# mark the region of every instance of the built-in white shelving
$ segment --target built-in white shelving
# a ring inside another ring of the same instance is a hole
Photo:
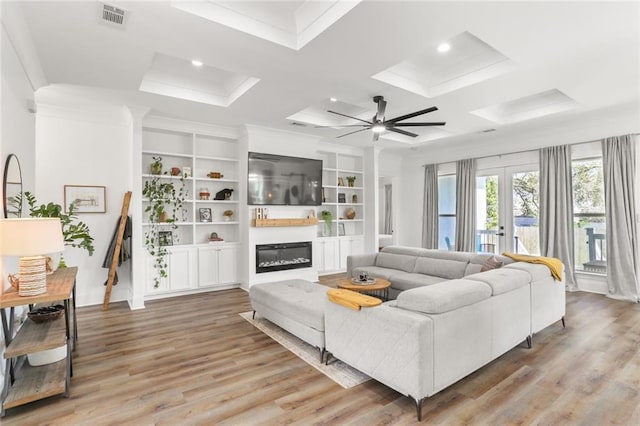
[[[239,219],[243,217],[238,210],[240,203],[240,173],[238,148],[236,140],[223,136],[216,136],[199,130],[189,131],[189,123],[181,123],[177,126],[143,126],[140,172],[142,188],[146,181],[156,178],[173,183],[175,188],[182,188],[186,196],[181,209],[175,213],[176,223],[161,223],[158,230],[171,232],[171,245],[168,249],[167,278],[162,278],[158,288],[153,286],[155,272],[151,256],[142,248],[147,259],[146,276],[146,297],[165,297],[174,294],[237,286],[237,274],[236,261],[239,244],[241,223]],[[145,210],[150,200],[141,198],[142,217],[138,219],[143,234],[149,227],[148,214]],[[161,157],[163,166],[162,175],[150,174],[150,166],[154,157]],[[232,191],[229,199],[215,200],[216,194],[226,188]],[[208,243],[213,232],[225,242]],[[232,220],[227,220],[223,213],[227,210],[233,210]],[[199,194],[206,189],[209,193],[209,199],[201,199]],[[222,177],[214,178],[206,176],[212,172],[218,172]],[[168,202],[166,210],[170,215],[173,210],[172,203]],[[179,169],[177,177],[172,175],[172,168]]]

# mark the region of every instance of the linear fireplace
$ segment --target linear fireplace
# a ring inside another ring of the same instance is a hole
[[[256,273],[262,273],[283,270],[312,267],[312,242],[294,242],[292,243],[285,243],[256,245]]]

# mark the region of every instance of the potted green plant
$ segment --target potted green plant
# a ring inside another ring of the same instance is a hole
[[[163,166],[162,161],[162,157],[158,156],[154,156],[152,157],[153,161],[150,165],[150,170],[151,174],[155,175],[159,175],[162,174],[162,170]]]
[[[146,205],[144,212],[148,215],[145,230],[144,243],[148,253],[155,259],[153,265],[156,272],[154,279],[154,288],[158,288],[161,279],[167,277],[167,264],[166,257],[169,253],[167,246],[160,241],[160,231],[177,230],[180,219],[185,220],[185,211],[183,207],[187,194],[185,182],[182,176],[178,182],[168,180],[160,176],[155,176],[145,181],[142,193]],[[166,211],[170,207],[170,214]]]
[[[332,227],[333,215],[331,211],[327,210],[323,210],[320,214],[321,217],[324,222],[324,230],[323,235],[330,235],[332,231]]]
[[[356,180],[356,176],[346,176],[346,178],[348,182],[348,186],[353,188]]]
[[[68,207],[68,213],[64,213],[62,206],[59,204],[52,203],[37,205],[37,201],[36,196],[27,191],[24,194],[28,204],[31,217],[56,217],[60,219],[62,226],[62,232],[65,245],[86,250],[91,257],[94,253],[93,238],[90,234],[90,229],[84,222],[79,221],[75,214],[75,206],[72,202]],[[60,255],[59,267],[67,267],[62,254]],[[22,199],[19,203],[22,204]]]

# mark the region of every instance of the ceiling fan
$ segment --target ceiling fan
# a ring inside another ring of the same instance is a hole
[[[370,121],[365,120],[330,110],[327,112],[356,120],[366,124],[358,124],[339,126],[315,126],[319,128],[324,127],[342,128],[353,127],[364,127],[361,129],[338,136],[339,138],[370,129],[373,131],[373,141],[377,141],[381,132],[390,131],[412,137],[417,137],[417,134],[400,129],[397,127],[443,126],[447,122],[413,122],[401,123],[401,121],[438,110],[436,106],[386,120],[384,116],[387,102],[385,101],[383,96],[374,96],[373,100],[377,105],[377,112]]]

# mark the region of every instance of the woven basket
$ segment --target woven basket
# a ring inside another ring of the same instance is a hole
[[[37,308],[31,311],[27,315],[32,321],[36,323],[42,323],[55,320],[63,315],[65,309],[63,305],[59,304],[55,305]]]

